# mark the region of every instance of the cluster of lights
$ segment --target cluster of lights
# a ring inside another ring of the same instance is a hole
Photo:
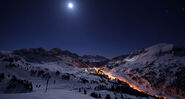
[[[103,74],[107,75],[109,79],[113,80],[114,79],[118,79],[123,82],[127,83],[130,87],[138,91],[146,93],[146,94],[160,98],[162,98],[166,99],[166,97],[165,96],[161,96],[155,95],[145,92],[136,86],[132,84],[125,79],[121,77],[117,77],[108,72],[104,71],[99,68],[94,67],[92,68],[85,68],[85,72],[89,72],[89,70],[94,70],[99,74]]]

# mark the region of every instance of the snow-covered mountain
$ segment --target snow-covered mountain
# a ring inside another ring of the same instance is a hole
[[[139,97],[144,99],[149,98],[157,98],[133,89],[129,87],[127,83],[122,82],[118,80],[111,80],[105,75],[97,73],[97,71],[93,72],[85,70],[92,66],[90,66],[84,62],[85,59],[94,60],[89,62],[101,62],[107,60],[99,56],[93,57],[92,58],[82,57],[74,53],[56,48],[51,50],[47,50],[40,48],[32,48],[30,49],[24,49],[12,51],[1,51],[0,54],[0,99],[23,99],[26,97],[29,99],[57,99],[61,96],[66,99],[83,99],[102,98],[111,99],[115,98],[119,99],[128,98],[135,99]]]
[[[130,83],[143,90],[150,93],[157,94],[161,96],[165,96],[173,98],[185,98],[185,51],[185,47],[180,46],[176,46],[172,44],[161,43],[163,44],[158,44],[147,48],[132,52],[131,54],[125,55],[118,57],[114,58],[107,64],[108,70],[108,72],[111,72],[111,74],[116,76],[121,77]]]
[[[62,50],[58,48],[55,48],[50,50],[46,50],[42,48],[30,48],[28,49],[22,49],[13,51],[12,54],[15,55],[22,57],[26,61],[34,63],[38,63],[53,62],[61,61],[69,64],[72,65],[79,67],[86,67],[88,66],[79,60],[79,56],[76,54],[66,50]]]
[[[150,95],[161,96],[177,99],[181,98],[185,98],[185,47],[180,46],[176,46],[172,44],[161,43],[144,49],[136,51],[126,55],[122,55],[114,58],[110,60],[104,57],[100,56],[92,56],[90,55],[80,56],[76,54],[69,51],[63,50],[56,48],[49,50],[38,48],[23,49],[12,51],[0,51],[0,99],[12,99],[15,97],[20,99],[25,97],[25,94],[30,99],[38,98],[41,99],[59,99],[57,98],[63,96],[67,99],[77,98],[81,99],[102,98],[110,99],[114,98],[121,99],[129,98],[133,99],[142,98],[158,98]],[[118,78],[113,80],[108,78]]]
[[[105,65],[109,60],[109,59],[102,56],[97,55],[95,56],[89,55],[85,55],[81,57],[80,56],[81,61],[87,64],[88,66],[93,67],[99,67]]]

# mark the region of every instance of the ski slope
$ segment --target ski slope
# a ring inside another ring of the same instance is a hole
[[[0,99],[95,99],[89,96],[90,95],[85,95],[78,92],[66,90],[60,89],[49,89],[46,93],[45,90],[36,91],[29,93],[21,93],[5,94],[0,94]]]

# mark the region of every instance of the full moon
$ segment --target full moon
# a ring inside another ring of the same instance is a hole
[[[68,3],[68,7],[71,8],[73,8],[73,4],[72,3]]]

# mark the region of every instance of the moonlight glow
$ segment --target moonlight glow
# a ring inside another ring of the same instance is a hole
[[[68,3],[68,7],[71,8],[73,8],[73,4],[72,3]]]

